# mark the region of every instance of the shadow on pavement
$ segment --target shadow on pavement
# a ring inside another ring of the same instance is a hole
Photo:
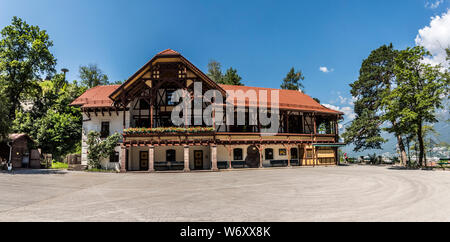
[[[421,168],[415,168],[399,166],[392,166],[387,169],[392,170],[396,170],[411,171],[415,170],[428,171],[433,171],[434,169],[433,167]]]
[[[65,170],[46,169],[17,169],[10,172],[4,170],[0,171],[0,173],[4,174],[19,175],[44,175],[59,174],[61,175],[69,173]]]

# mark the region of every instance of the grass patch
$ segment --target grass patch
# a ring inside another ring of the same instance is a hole
[[[53,162],[51,168],[52,169],[68,169],[68,164],[60,162]]]
[[[115,170],[99,169],[95,168],[93,169],[89,169],[85,171],[89,172],[93,172],[106,173],[119,173]]]

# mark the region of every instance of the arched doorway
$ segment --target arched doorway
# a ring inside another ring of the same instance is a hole
[[[259,150],[256,146],[252,145],[253,146],[249,146],[247,150],[247,156],[245,160],[246,163],[248,167],[253,168],[258,168],[260,164],[260,155]]]

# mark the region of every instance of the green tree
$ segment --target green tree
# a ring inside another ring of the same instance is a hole
[[[243,86],[243,84],[241,82],[242,78],[237,74],[237,70],[230,67],[226,72],[222,79],[222,84],[233,85]]]
[[[383,99],[389,92],[392,86],[395,82],[394,68],[395,64],[395,59],[398,53],[394,48],[392,44],[388,45],[384,45],[377,49],[371,52],[368,58],[363,61],[360,71],[360,75],[357,81],[350,84],[352,96],[356,98],[354,109],[356,117],[343,135],[345,142],[355,144],[355,151],[359,151],[369,149],[381,149],[381,144],[387,141],[381,135],[382,128],[380,127],[387,121],[383,116],[383,108],[382,103]],[[401,130],[394,118],[389,122],[392,128],[388,131],[394,132],[397,138],[397,142],[401,155],[401,163],[406,164],[406,152]]]
[[[446,59],[449,63],[450,61],[450,48],[448,48],[446,49],[447,57]]]
[[[121,80],[118,81],[110,82],[111,85],[122,85],[125,81],[126,83],[126,80],[120,81]]]
[[[305,78],[300,70],[296,72],[293,66],[290,71],[288,73],[286,77],[285,77],[281,86],[282,89],[289,90],[302,90],[303,92],[304,87],[302,83],[301,83]]]
[[[208,74],[209,78],[217,83],[222,84],[223,82],[223,75],[221,69],[221,64],[218,62],[214,60],[210,60],[210,61],[208,64]]]
[[[443,107],[441,95],[448,93],[448,85],[441,70],[441,66],[432,66],[423,62],[424,58],[430,55],[421,45],[398,52],[399,53],[395,60],[395,66],[394,71],[396,78],[396,87],[385,96],[383,103],[386,108],[386,119],[395,120],[402,127],[408,127],[406,131],[411,131],[415,132],[419,146],[419,165],[423,165],[426,160],[424,137],[425,133],[424,126],[425,123],[434,123],[438,121],[436,117],[436,110]]]
[[[0,80],[0,142],[7,139],[9,131],[10,126],[9,113],[9,102],[3,90],[4,89],[2,84]]]
[[[120,134],[116,133],[102,140],[100,137],[100,133],[95,131],[88,132],[87,146],[88,144],[88,164],[90,168],[101,168],[101,160],[107,158],[114,150],[120,138]]]
[[[105,85],[109,84],[108,80],[108,76],[105,74],[103,72],[96,64],[89,64],[85,66],[80,66],[79,71],[79,76],[81,79],[81,83],[87,87],[90,88],[101,85]]]
[[[16,110],[20,108],[20,103],[26,98],[26,94],[34,88],[35,80],[41,79],[42,74],[52,75],[55,71],[56,60],[49,50],[54,45],[45,30],[41,30],[38,26],[31,26],[21,19],[17,17],[13,17],[11,25],[4,27],[1,32],[0,49],[0,79],[2,79],[6,94],[10,104],[8,115],[12,121],[15,117]]]
[[[87,88],[81,87],[75,82],[71,83],[66,82],[62,74],[58,74],[51,80],[43,81],[38,83],[37,87],[29,98],[33,106],[32,109],[22,111],[16,110],[16,118],[12,123],[12,129],[14,132],[27,133],[36,141],[44,153],[51,153],[56,159],[60,159],[64,154],[79,152],[81,148],[82,117],[80,107],[68,106],[72,101],[83,93]]]

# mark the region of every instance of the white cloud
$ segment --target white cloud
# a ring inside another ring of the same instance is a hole
[[[324,73],[334,72],[333,71],[335,70],[333,69],[328,69],[328,67],[320,67],[319,70]]]
[[[340,96],[338,97],[339,99],[341,104],[346,104],[348,99],[344,97]]]
[[[331,109],[338,111],[343,112],[345,116],[345,121],[347,122],[351,121],[356,118],[356,114],[353,109],[353,107],[345,106],[346,107],[341,107],[329,104],[323,104],[323,106],[324,106]]]
[[[415,40],[416,45],[422,46],[430,52],[433,56],[425,60],[426,63],[434,65],[441,64],[447,67],[446,57],[447,57],[445,49],[450,47],[450,9],[448,9],[447,12],[442,14],[442,16],[438,16],[432,17],[429,26],[424,27],[417,32],[419,32]]]
[[[435,9],[439,7],[444,1],[445,0],[437,0],[433,1],[427,1],[425,5],[426,8]]]
[[[356,98],[354,97],[349,97],[349,98],[341,96],[338,96],[339,102],[342,104],[347,104],[353,106],[355,101],[356,101]]]
[[[328,102],[331,104],[336,104],[348,105],[353,106],[356,99],[355,97],[345,97],[339,92],[336,93],[339,95],[337,99],[331,100]]]

